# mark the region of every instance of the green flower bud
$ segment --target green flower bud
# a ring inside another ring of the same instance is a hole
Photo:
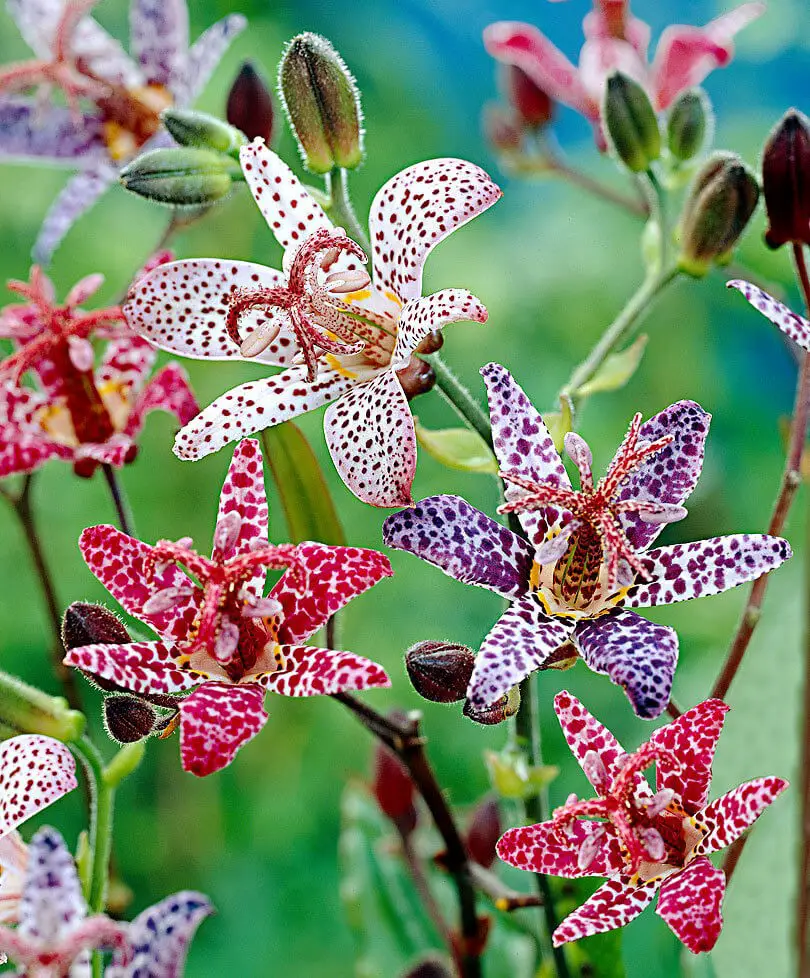
[[[614,72],[607,80],[604,99],[602,117],[609,143],[615,156],[632,172],[646,172],[661,153],[661,137],[656,115],[647,93],[640,84],[620,72]]]
[[[691,160],[701,152],[707,140],[707,135],[713,127],[713,115],[708,97],[702,89],[695,88],[684,91],[680,94],[670,109],[667,122],[667,138],[669,151],[675,158],[681,161]]]
[[[64,698],[50,696],[12,676],[0,672],[0,728],[7,737],[9,729],[12,735],[21,734],[37,734],[52,737],[64,742],[76,741],[82,734],[85,727],[85,717],[81,712],[71,709]]]
[[[313,33],[304,33],[292,39],[284,52],[279,69],[279,83],[282,102],[299,145],[304,165],[314,173],[329,173],[335,166],[349,169],[357,167],[363,159],[362,115],[358,90],[351,74],[340,56],[326,39]]]
[[[176,142],[182,146],[206,149],[238,158],[239,148],[247,142],[245,136],[236,128],[209,114],[186,109],[171,108],[166,110],[160,115],[164,125]]]
[[[714,262],[722,262],[736,245],[755,211],[759,197],[759,185],[753,173],[736,154],[725,152],[713,155],[698,173],[686,201],[681,220],[681,252],[678,263],[682,271],[694,277],[703,277]]]
[[[210,150],[188,147],[151,150],[136,158],[120,172],[120,181],[127,190],[151,200],[176,207],[192,207],[211,204],[225,197],[231,190],[233,178],[241,179],[241,173],[236,162],[227,157]]]

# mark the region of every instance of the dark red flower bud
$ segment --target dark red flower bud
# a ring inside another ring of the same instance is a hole
[[[496,845],[503,831],[502,827],[498,800],[493,795],[483,799],[475,808],[468,826],[466,842],[470,857],[481,866],[488,868],[493,864],[496,858]]]
[[[533,81],[522,69],[515,65],[507,65],[502,68],[502,83],[506,97],[526,126],[537,129],[546,126],[552,119],[554,112],[554,103],[550,96]]]
[[[405,655],[405,664],[410,679],[417,692],[426,699],[432,702],[446,703],[457,702],[465,697],[475,663],[475,655],[471,649],[459,644],[436,641],[423,641],[410,648]]]
[[[416,352],[420,354],[429,355],[434,353],[441,349],[444,343],[444,336],[442,330],[431,330],[422,340],[416,348]]]
[[[436,377],[434,369],[427,361],[412,355],[408,365],[397,372],[397,376],[401,384],[406,397],[410,400],[433,389],[436,382]]]
[[[274,123],[274,107],[270,91],[264,80],[250,61],[244,61],[232,85],[227,98],[226,117],[228,123],[241,131],[251,141],[256,138],[262,138],[269,145],[272,139]]]
[[[153,707],[147,702],[135,696],[123,695],[105,697],[103,704],[103,717],[106,731],[111,738],[121,744],[133,743],[142,740],[153,732],[158,716]]]
[[[396,826],[403,836],[409,835],[416,827],[418,815],[415,805],[416,790],[409,774],[397,756],[385,746],[380,744],[375,748],[374,765],[373,790],[381,810]],[[405,715],[399,711],[394,711],[390,714],[392,718],[405,719]]]
[[[126,628],[116,615],[101,605],[83,602],[73,602],[65,611],[62,624],[62,639],[65,649],[69,650],[92,644],[128,644],[131,640]]]
[[[495,725],[503,722],[516,714],[520,705],[520,697],[519,686],[514,686],[511,691],[489,706],[481,709],[474,708],[468,699],[463,709],[463,714],[476,723],[483,725]]]
[[[810,244],[810,120],[795,109],[790,109],[772,131],[764,148],[762,170],[764,196],[769,226],[765,235],[766,245],[775,249],[786,243]]]
[[[497,104],[489,104],[484,107],[482,118],[482,124],[485,138],[494,149],[503,152],[514,152],[520,149],[523,140],[522,123],[514,111]]]
[[[438,957],[431,956],[418,963],[406,972],[403,978],[452,978],[453,974],[444,960]]]

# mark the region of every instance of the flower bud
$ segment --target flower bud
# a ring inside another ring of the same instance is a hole
[[[496,150],[506,153],[518,151],[522,145],[523,135],[521,123],[514,111],[497,104],[493,103],[485,106],[482,117],[482,125],[485,137],[490,145]]]
[[[701,88],[686,89],[680,94],[670,109],[667,122],[667,138],[669,151],[677,159],[681,161],[691,160],[701,152],[713,123],[711,108],[707,95]]]
[[[438,957],[431,956],[419,962],[406,972],[403,978],[452,978],[453,974],[444,960]]]
[[[515,65],[505,65],[502,71],[502,86],[507,99],[525,125],[530,128],[537,129],[543,128],[551,121],[554,111],[554,103],[550,96],[533,81],[522,69]]]
[[[423,641],[411,647],[405,654],[405,665],[410,679],[417,692],[424,698],[432,702],[449,703],[464,699],[475,664],[475,655],[471,649],[459,644],[436,641]]]
[[[769,228],[765,235],[766,245],[775,249],[786,243],[810,244],[810,120],[795,109],[790,109],[772,131],[764,148],[762,168],[763,188]]]
[[[516,686],[494,703],[481,709],[473,707],[470,701],[466,701],[462,713],[474,722],[483,725],[495,725],[503,722],[516,714],[520,706],[521,699],[519,687]]]
[[[105,728],[109,736],[120,744],[131,744],[146,738],[153,732],[157,718],[157,713],[149,703],[137,697],[128,695],[116,695],[105,698],[103,702],[103,716]]]
[[[496,845],[503,831],[501,821],[499,804],[495,797],[488,797],[483,799],[475,808],[467,830],[466,844],[469,855],[475,862],[488,869],[494,862],[496,857]]]
[[[169,108],[160,115],[166,128],[179,145],[186,147],[209,149],[215,152],[238,157],[239,148],[247,142],[242,132],[212,115],[189,109]]]
[[[740,157],[732,153],[718,153],[709,159],[697,175],[686,201],[681,221],[681,251],[679,265],[682,271],[695,277],[701,277],[707,273],[712,263],[722,259],[734,248],[754,213],[759,197],[759,188],[756,178]]]
[[[395,754],[386,747],[380,744],[375,749],[374,764],[373,791],[381,810],[396,826],[403,836],[409,835],[416,827],[418,815],[415,805],[415,787],[407,771]]]
[[[119,180],[127,190],[159,203],[180,207],[191,207],[210,204],[225,197],[232,188],[232,175],[242,178],[236,161],[210,150],[188,147],[149,150],[135,159],[120,171]]]
[[[274,122],[274,109],[271,94],[264,80],[250,61],[244,61],[234,81],[227,97],[226,114],[227,121],[243,133],[250,142],[259,137],[269,145],[272,139]]]
[[[410,400],[433,389],[436,383],[436,377],[434,369],[428,362],[416,356],[411,356],[407,366],[397,371],[397,376],[401,384],[406,397]]]
[[[0,725],[4,730],[11,729],[15,733],[45,735],[65,742],[76,741],[82,734],[85,727],[85,717],[81,712],[71,709],[64,698],[50,696],[9,675],[0,672]]]
[[[417,353],[423,355],[429,355],[439,351],[443,347],[444,341],[444,336],[442,330],[439,329],[435,330],[431,330],[420,342],[416,348]]]
[[[279,69],[279,86],[285,109],[298,142],[304,164],[313,173],[329,173],[335,166],[349,169],[357,167],[363,159],[363,145],[362,118],[359,95],[354,79],[340,56],[327,39],[312,33],[304,33],[292,39],[283,55]]]
[[[66,651],[92,644],[128,644],[131,640],[126,628],[116,615],[101,605],[83,602],[73,602],[65,611],[62,623],[62,641]]]
[[[632,172],[645,172],[661,154],[661,136],[655,112],[646,91],[639,83],[620,72],[615,72],[607,78],[602,117],[609,143],[616,157]]]

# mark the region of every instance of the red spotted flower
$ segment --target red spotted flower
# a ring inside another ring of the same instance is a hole
[[[499,858],[521,869],[569,878],[594,876],[608,879],[585,904],[568,916],[552,934],[555,946],[623,926],[638,916],[660,891],[657,912],[691,952],[712,950],[721,932],[725,876],[707,857],[735,841],[788,785],[778,777],[762,777],[744,784],[713,801],[708,801],[714,753],[728,707],[718,699],[705,701],[654,733],[650,740],[633,753],[627,755],[613,736],[569,693],[563,690],[555,699],[555,709],[568,744],[598,796],[582,801],[574,794],[544,823],[507,830],[498,843]],[[656,783],[654,791],[642,773],[655,763]]]
[[[229,764],[240,747],[257,734],[267,720],[263,704],[267,690],[296,697],[389,685],[382,667],[353,653],[303,645],[338,609],[391,573],[388,559],[373,551],[313,543],[273,545],[268,542],[268,514],[259,444],[247,439],[237,447],[222,490],[211,558],[193,551],[190,539],[146,545],[107,525],[88,528],[82,535],[79,548],[92,571],[129,613],[156,631],[159,641],[93,645],[70,650],[64,662],[142,696],[174,694],[195,690],[178,701],[182,763],[185,770],[205,776]],[[268,595],[264,594],[267,570],[285,570]]]

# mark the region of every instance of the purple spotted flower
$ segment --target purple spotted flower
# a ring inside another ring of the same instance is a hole
[[[462,582],[486,588],[514,601],[483,642],[467,692],[473,706],[488,706],[536,669],[567,664],[579,655],[592,670],[623,686],[638,716],[654,719],[668,703],[678,652],[675,630],[646,620],[632,610],[714,594],[759,577],[792,555],[786,540],[770,536],[741,534],[664,547],[652,547],[664,524],[687,515],[682,505],[696,485],[701,469],[710,416],[692,401],[677,402],[643,424],[637,415],[601,482],[594,483],[589,446],[575,432],[565,436],[566,451],[579,472],[580,488],[575,491],[541,417],[505,368],[492,363],[481,370],[488,388],[494,445],[507,491],[501,511],[516,513],[524,533],[519,536],[456,496],[433,496],[388,518],[383,529],[387,545],[412,552]]]

